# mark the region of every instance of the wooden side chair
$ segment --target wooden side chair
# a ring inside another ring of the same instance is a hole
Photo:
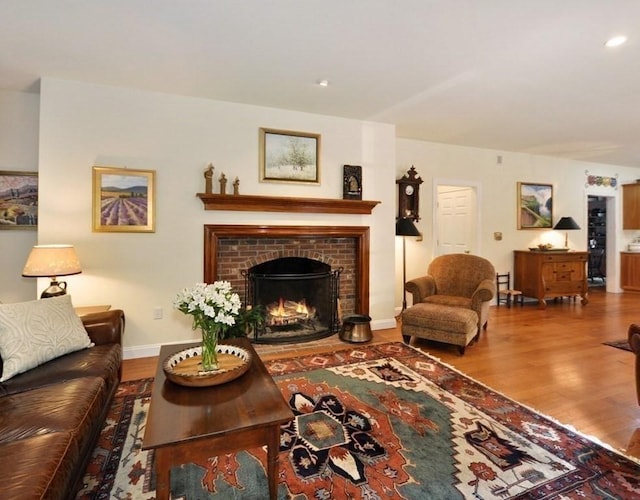
[[[501,303],[506,303],[507,307],[511,307],[511,303],[517,304],[519,299],[521,307],[523,306],[523,297],[522,292],[511,288],[510,272],[501,274],[497,273],[496,278],[497,295],[496,299],[498,308]]]

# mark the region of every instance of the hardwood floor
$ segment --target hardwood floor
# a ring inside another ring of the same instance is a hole
[[[630,322],[640,322],[640,293],[608,294],[601,287],[590,290],[589,305],[584,306],[577,300],[550,301],[545,311],[541,310],[532,302],[510,308],[504,306],[491,308],[488,330],[483,332],[478,342],[468,347],[464,356],[459,356],[455,347],[420,340],[412,344],[509,397],[585,434],[597,438],[615,448],[625,450],[634,430],[640,427],[640,407],[636,400],[633,352],[602,345],[602,342],[625,339]],[[351,347],[334,336],[325,339],[295,346],[255,346],[263,360]],[[125,360],[123,380],[155,376],[157,357]],[[401,341],[400,328],[374,331],[374,342]]]

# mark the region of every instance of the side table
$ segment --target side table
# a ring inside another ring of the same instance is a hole
[[[84,316],[88,314],[99,312],[104,312],[110,310],[111,305],[96,305],[94,306],[84,306],[74,307],[75,313],[80,317]]]

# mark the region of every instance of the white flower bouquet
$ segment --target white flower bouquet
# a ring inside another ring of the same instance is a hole
[[[225,281],[217,281],[211,284],[197,283],[193,288],[186,288],[179,292],[174,300],[174,307],[185,314],[193,316],[193,330],[201,329],[203,341],[202,348],[202,361],[203,371],[209,371],[217,369],[217,342],[225,330],[235,325],[237,319],[240,312],[241,302],[238,294],[232,291],[231,283]]]

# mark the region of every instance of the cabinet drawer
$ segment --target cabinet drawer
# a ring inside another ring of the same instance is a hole
[[[545,286],[545,294],[569,295],[580,294],[584,292],[585,290],[583,282],[577,281],[572,282],[550,283]]]
[[[567,261],[567,257],[565,254],[561,253],[557,253],[553,254],[549,253],[542,256],[542,261],[545,262],[562,262]]]
[[[542,258],[542,262],[564,263],[579,262],[587,262],[587,255],[583,252],[580,253],[563,253],[545,254]]]
[[[572,281],[574,279],[573,274],[574,274],[572,270],[561,270],[555,272],[555,281],[562,282]]]

